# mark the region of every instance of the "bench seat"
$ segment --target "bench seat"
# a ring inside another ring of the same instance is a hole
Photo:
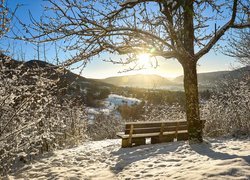
[[[158,133],[152,133],[136,134],[132,134],[132,136],[130,137],[135,138],[142,138],[140,137],[148,138],[156,136],[160,136],[160,135],[159,131]],[[124,139],[129,138],[130,135],[128,134],[124,134],[123,132],[119,132],[118,134],[117,132],[117,136]],[[176,133],[176,131],[172,131],[168,132],[164,132],[162,133],[163,137],[165,135],[177,134]],[[179,134],[188,133],[188,131],[186,130],[179,130],[181,131],[177,131],[177,133]]]

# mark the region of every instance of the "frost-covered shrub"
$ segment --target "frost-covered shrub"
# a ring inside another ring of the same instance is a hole
[[[118,118],[113,115],[113,116],[110,115],[98,114],[94,122],[94,124],[90,124],[88,127],[87,133],[89,137],[93,140],[111,139],[116,138],[116,133],[122,131],[124,127],[124,121],[120,118]]]
[[[210,136],[232,135],[233,136],[250,135],[250,89],[249,82],[247,81],[224,83],[223,87],[218,92],[213,95],[211,99],[204,104],[201,109],[201,113],[202,119],[206,119],[206,123],[204,131],[205,135]]]
[[[43,74],[47,70],[23,68],[22,64],[7,66],[14,61],[7,59],[0,61],[0,137],[0,174],[8,172],[14,164],[20,160],[27,161],[38,154],[58,148],[75,144],[86,139],[86,118],[84,106],[77,106],[71,97],[58,98],[61,96],[57,96],[59,92],[57,87],[58,79],[52,79],[48,78]]]
[[[186,118],[184,109],[178,104],[169,105],[168,103],[164,104],[157,104],[159,105],[142,102],[141,104],[130,106],[126,105],[120,106],[119,105],[118,110],[125,121],[159,121],[178,120],[185,120]]]
[[[142,103],[132,105],[124,104],[125,105],[120,105],[117,109],[119,113],[120,113],[122,118],[128,121],[132,119],[133,120],[140,119],[144,113],[145,112],[144,107],[144,102],[140,102]]]
[[[186,118],[185,112],[183,108],[179,105],[178,104],[172,105],[167,104],[163,105],[155,105],[151,104],[147,105],[147,103],[144,107],[145,111],[144,116],[143,114],[142,120],[147,121],[170,121],[181,120],[185,120]]]

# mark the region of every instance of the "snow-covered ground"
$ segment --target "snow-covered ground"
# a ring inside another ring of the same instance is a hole
[[[54,153],[48,154],[33,162],[22,167],[4,179],[72,179],[70,180],[81,179],[111,180],[120,179],[148,179],[152,180],[157,179],[161,180],[178,179],[211,179],[215,180],[219,179],[223,180],[228,179],[240,179],[245,180],[250,179],[250,139],[239,140],[225,139],[210,139],[203,143],[198,145],[190,145],[185,141],[151,145],[147,145],[130,148],[120,148],[121,140],[107,140],[91,142],[87,142],[80,146],[75,148],[55,151]]]

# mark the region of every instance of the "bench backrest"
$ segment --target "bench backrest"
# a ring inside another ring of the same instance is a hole
[[[163,122],[159,121],[157,122],[129,122],[125,123],[125,134],[137,134],[152,133],[159,132],[164,133],[162,132],[178,131],[187,130],[188,128],[187,121],[165,121]],[[205,122],[205,120],[201,120],[202,126],[202,128],[204,128]]]
[[[133,122],[125,123],[125,134],[131,134],[129,133],[135,134],[154,133],[159,132],[163,133],[164,132],[174,131],[187,130],[187,121],[167,121],[163,122]]]

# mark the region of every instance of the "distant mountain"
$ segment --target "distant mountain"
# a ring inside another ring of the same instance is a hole
[[[198,83],[201,85],[215,84],[217,81],[226,80],[241,79],[246,78],[246,76],[250,77],[250,66],[247,66],[245,67],[230,71],[222,71],[203,73],[199,73],[198,76]],[[183,83],[183,74],[182,76],[176,77],[173,81],[173,82],[181,84]]]
[[[101,98],[108,94],[110,89],[115,86],[126,87],[133,87],[155,89],[182,90],[183,90],[183,76],[180,76],[171,81],[168,79],[158,75],[146,75],[140,74],[123,76],[111,77],[104,79],[89,79],[73,73],[66,69],[61,69],[61,71],[58,71],[58,67],[52,64],[43,61],[35,60],[24,62],[17,61],[9,58],[0,53],[0,70],[4,67],[7,69],[21,68],[23,72],[30,72],[25,76],[26,80],[26,83],[34,83],[32,77],[34,75],[42,74],[42,76],[51,79],[59,79],[58,84],[58,91],[66,95],[75,96],[82,96],[88,104],[88,98],[92,99],[96,99]],[[212,87],[218,81],[247,78],[250,79],[250,65],[242,68],[231,71],[222,71],[203,73],[198,73],[198,81],[200,88],[204,88],[206,89]],[[8,75],[11,77],[11,74]]]
[[[138,75],[133,75],[121,76],[111,77],[104,79],[99,79],[98,81],[110,84],[117,86],[129,87],[148,88],[159,89],[178,90],[183,90],[183,75],[175,78],[176,79],[170,80],[168,79],[158,75],[150,75],[136,74]],[[201,90],[202,89],[206,89],[211,87],[216,84],[216,82],[227,80],[240,79],[246,78],[247,75],[249,80],[250,72],[250,66],[246,66],[246,67],[241,68],[231,71],[220,71],[204,73],[199,73],[198,76],[198,82]]]
[[[72,84],[70,83],[76,82],[81,84],[85,84],[86,87],[91,87],[95,86],[97,87],[102,86],[100,87],[107,86],[111,87],[111,85],[109,84],[94,80],[95,79],[89,79],[81,76],[70,71],[66,69],[62,69],[60,72],[55,70],[59,69],[58,68],[58,66],[56,66],[47,62],[42,61],[38,60],[31,60],[26,62],[22,62],[12,59],[11,59],[7,61],[3,61],[4,66],[10,69],[18,68],[18,67],[23,70],[28,70],[32,71],[32,69],[39,69],[42,74],[48,78],[54,79],[59,78],[62,80],[67,82],[67,84]],[[1,60],[1,56],[0,58]]]
[[[118,86],[139,87],[140,88],[159,88],[163,86],[173,85],[173,82],[161,76],[157,75],[147,75],[139,74],[137,75],[131,75],[123,76],[111,77],[104,79],[99,79],[99,81],[106,83],[107,83]]]

